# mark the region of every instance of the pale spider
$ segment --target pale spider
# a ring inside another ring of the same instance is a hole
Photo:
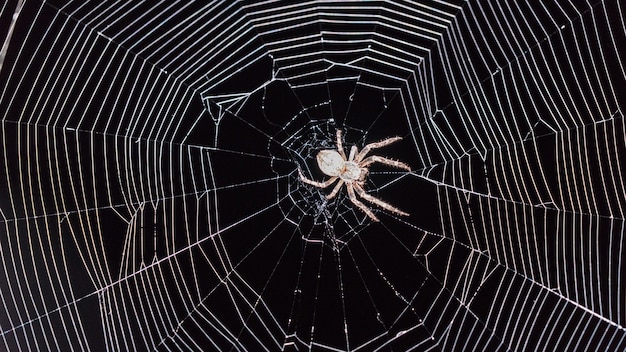
[[[393,143],[402,139],[402,137],[391,137],[378,142],[368,144],[359,152],[357,146],[352,146],[350,152],[348,159],[342,145],[342,134],[341,130],[337,130],[336,137],[336,142],[337,150],[321,150],[316,157],[319,168],[326,175],[331,176],[331,178],[323,182],[319,182],[312,180],[306,178],[299,169],[300,180],[310,185],[321,188],[325,188],[338,181],[331,193],[325,197],[330,200],[338,193],[344,183],[350,200],[355,205],[374,221],[380,221],[369,208],[356,198],[355,191],[362,198],[369,202],[398,215],[406,216],[410,215],[385,202],[366,193],[363,188],[365,177],[371,164],[377,162],[401,169],[411,171],[410,167],[404,163],[379,156],[370,156],[365,158],[370,151]]]

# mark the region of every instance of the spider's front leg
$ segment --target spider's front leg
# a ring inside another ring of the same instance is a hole
[[[387,158],[378,156],[371,156],[366,158],[359,164],[362,168],[366,168],[370,165],[376,162],[394,167],[399,169],[403,169],[408,171],[412,171],[411,170],[410,166],[402,162]]]
[[[337,150],[344,160],[348,160],[346,158],[345,150],[344,152],[342,141],[342,132],[339,128],[336,133],[336,142]]]
[[[326,181],[322,182],[318,182],[313,180],[311,180],[305,177],[300,169],[298,169],[300,179],[305,183],[319,188],[325,188],[329,186],[336,181],[339,177],[337,176],[332,177]]]
[[[402,137],[391,137],[378,142],[371,143],[366,145],[361,151],[354,159],[354,161],[358,163],[359,162],[364,159],[364,158],[371,150],[383,147],[398,141],[402,139]]]
[[[347,157],[343,146],[342,139],[342,132],[341,130],[337,130],[337,142],[336,140],[337,149],[339,153],[345,161],[353,161],[358,154],[358,149],[355,145],[351,146],[349,156]]]

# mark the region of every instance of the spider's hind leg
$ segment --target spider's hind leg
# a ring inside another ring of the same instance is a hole
[[[332,177],[326,181],[322,182],[319,182],[306,178],[300,169],[298,169],[299,174],[301,181],[307,184],[320,188],[325,188],[329,186],[336,181],[339,177],[337,176]]]
[[[337,183],[334,188],[330,194],[325,197],[328,199],[330,199],[334,198],[341,188],[344,183],[344,181],[340,179]]]
[[[352,184],[347,183],[346,186],[348,193],[349,198],[354,205],[356,206],[375,222],[379,222],[380,221],[369,208],[356,198],[356,197],[353,184]]]

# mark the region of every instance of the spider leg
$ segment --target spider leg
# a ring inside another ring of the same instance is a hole
[[[346,160],[349,161],[354,161],[355,155],[357,155],[358,151],[358,149],[357,147],[353,145],[351,148],[349,156],[350,157]]]
[[[337,183],[334,188],[330,194],[326,196],[327,199],[331,199],[336,196],[336,195],[341,188],[341,187],[344,183],[344,181],[340,179]]]
[[[396,214],[404,216],[408,216],[409,214],[381,200],[366,193],[366,191],[359,185],[355,183],[354,188],[359,196],[373,204],[377,205],[384,209]]]
[[[346,183],[346,186],[348,193],[349,198],[353,204],[357,206],[360,209],[369,217],[375,222],[379,222],[379,220],[370,209],[357,199],[354,190],[353,184],[349,183]]]
[[[361,161],[371,150],[383,147],[393,143],[402,139],[402,137],[391,137],[378,142],[371,143],[366,145],[356,157],[353,161],[357,162],[357,163]]]
[[[344,160],[347,160],[345,152],[343,147],[342,140],[342,131],[339,129],[338,128],[336,135],[336,142],[337,150]]]
[[[366,167],[376,162],[394,167],[401,169],[408,170],[406,171],[411,171],[410,166],[402,162],[387,158],[378,156],[371,156],[366,158],[360,163],[361,168],[362,167]]]
[[[322,182],[318,182],[313,180],[308,179],[303,175],[301,170],[299,168],[298,170],[300,178],[304,183],[320,188],[325,188],[329,186],[333,183],[338,179],[338,176],[331,177],[331,178],[326,181]]]

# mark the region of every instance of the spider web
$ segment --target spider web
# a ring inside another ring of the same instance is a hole
[[[360,351],[576,351],[626,350],[624,266],[626,187],[625,176],[626,128],[622,112],[626,73],[620,48],[626,43],[625,10],[619,1],[313,1],[107,2],[106,1],[7,1],[0,8],[0,38],[6,38],[0,58],[0,102],[2,141],[0,268],[0,349],[11,351],[73,350]],[[297,169],[316,180],[325,179],[314,162],[319,149],[334,149],[336,129],[344,130],[346,149],[393,136],[404,139],[373,153],[409,163],[412,173],[374,164],[364,184],[367,192],[411,214],[400,217],[371,206],[382,222],[374,223],[349,201],[344,189],[331,201],[324,191],[300,182]]]

